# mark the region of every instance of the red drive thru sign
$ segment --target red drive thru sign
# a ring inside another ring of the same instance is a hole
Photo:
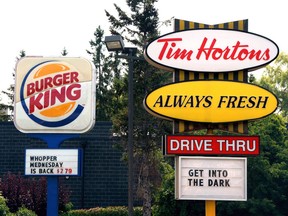
[[[260,140],[259,136],[223,136],[209,135],[205,136],[197,135],[199,136],[183,135],[167,135],[163,137],[163,149],[164,155],[226,155],[259,155],[259,148]]]

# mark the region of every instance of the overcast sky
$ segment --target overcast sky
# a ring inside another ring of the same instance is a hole
[[[0,83],[0,91],[8,89],[9,85],[14,83],[12,76],[16,62],[16,58],[19,54],[21,50],[25,51],[27,56],[60,56],[64,47],[66,48],[70,57],[82,57],[89,58],[85,50],[90,48],[89,41],[94,38],[93,34],[99,24],[108,36],[108,29],[109,25],[104,10],[108,10],[112,14],[117,15],[113,5],[115,3],[120,6],[124,11],[127,7],[126,0],[15,0],[8,1],[0,1],[0,21],[1,25],[0,38],[0,70],[1,74]],[[288,53],[287,8],[283,5],[285,1],[277,0],[210,0],[159,0],[156,6],[158,9],[160,20],[165,20],[172,17],[207,24],[214,24],[245,19],[249,20],[249,31],[258,34],[262,35],[274,41],[279,47],[281,51]],[[161,30],[163,34],[168,32],[173,31],[173,26]],[[2,94],[2,102],[6,101]]]

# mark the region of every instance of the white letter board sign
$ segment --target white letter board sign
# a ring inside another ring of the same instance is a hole
[[[26,149],[25,160],[25,175],[32,175],[53,176],[53,175],[60,176],[77,176],[81,175],[81,153],[80,149]]]
[[[176,157],[175,160],[176,165],[175,188],[176,194],[175,192],[176,199],[183,200],[218,200],[241,201],[247,201],[247,158],[225,157],[193,157],[183,156],[181,157]]]

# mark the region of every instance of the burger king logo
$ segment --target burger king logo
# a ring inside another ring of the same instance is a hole
[[[94,115],[90,112],[94,109],[87,107],[93,105],[95,108],[95,103],[91,101],[93,98],[92,92],[95,92],[92,87],[96,84],[92,84],[93,78],[92,67],[90,63],[90,69],[87,74],[87,65],[88,61],[81,62],[80,59],[75,60],[71,59],[46,59],[24,58],[23,62],[20,61],[17,65],[16,76],[16,91],[15,108],[20,111],[15,114],[16,125],[20,127],[22,131],[31,130],[31,126],[27,125],[23,120],[28,120],[32,125],[36,125],[36,132],[39,126],[47,131],[59,129],[70,132],[75,130],[79,125],[81,127],[80,132],[84,127],[86,132],[88,126],[95,123],[86,120],[87,114]],[[81,116],[86,118],[80,120],[76,120]],[[83,122],[89,125],[83,126]],[[85,112],[85,109],[90,110]]]

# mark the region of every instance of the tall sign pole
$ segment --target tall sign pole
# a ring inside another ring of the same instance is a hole
[[[34,176],[47,176],[47,216],[58,216],[58,176],[66,176],[81,175],[81,150],[77,149],[60,149],[60,144],[65,140],[77,137],[82,133],[89,131],[94,126],[95,120],[95,98],[96,96],[95,73],[93,64],[87,60],[82,58],[58,57],[23,57],[17,63],[16,68],[14,109],[15,113],[14,118],[14,123],[17,129],[31,137],[41,139],[47,143],[47,149],[27,149],[25,157],[25,175]],[[52,168],[47,164],[51,164]]]
[[[205,200],[205,210],[206,216],[216,216],[216,201],[214,200]],[[213,135],[213,129],[209,128],[207,130],[207,135]]]
[[[210,25],[175,19],[174,26],[174,32],[156,38],[145,47],[145,57],[148,62],[156,67],[173,72],[174,82],[158,88],[147,94],[144,100],[144,106],[148,112],[158,117],[173,121],[173,137],[167,135],[164,139],[164,155],[168,152],[175,155],[175,186],[176,190],[175,197],[180,200],[205,200],[206,206],[206,216],[216,216],[216,200],[246,201],[247,197],[247,165],[246,158],[222,157],[191,157],[198,154],[217,155],[258,155],[259,142],[257,137],[225,137],[212,135],[213,130],[219,130],[248,135],[248,120],[258,119],[271,114],[277,109],[278,99],[274,94],[263,88],[248,83],[248,72],[264,67],[276,59],[279,53],[279,48],[272,40],[257,34],[248,32],[248,20],[243,20],[214,25]],[[201,129],[207,129],[207,136],[179,136],[185,132],[192,132]]]

